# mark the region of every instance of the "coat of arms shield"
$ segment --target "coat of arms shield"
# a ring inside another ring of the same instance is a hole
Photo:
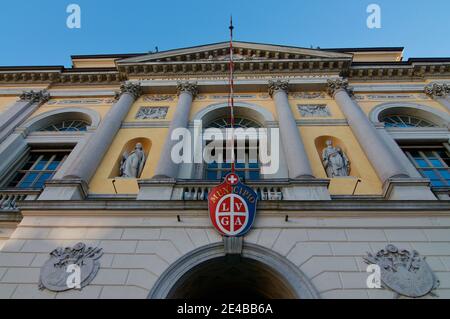
[[[245,235],[252,227],[256,214],[257,194],[249,187],[241,182],[238,175],[231,173],[226,176],[224,182],[218,186],[212,189],[208,196],[208,202],[211,221],[214,226],[222,235],[230,237],[240,237]]]

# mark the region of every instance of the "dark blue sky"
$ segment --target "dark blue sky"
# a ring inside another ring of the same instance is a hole
[[[140,0],[117,1],[113,0],[21,0],[5,1],[0,4],[0,65],[61,65],[70,66],[70,54],[126,53],[148,52],[158,46],[160,50],[164,50],[224,41],[228,39],[228,28],[229,14],[233,14],[236,29],[235,39],[245,41],[308,47],[312,46],[325,48],[345,47],[406,46],[405,57],[450,57],[450,0],[444,0],[307,0],[260,0],[256,1],[244,0],[170,0],[166,1]],[[381,6],[382,12],[382,29],[369,29],[366,25],[366,7],[373,2]],[[77,30],[66,28],[66,8],[71,2],[81,6],[82,28]]]

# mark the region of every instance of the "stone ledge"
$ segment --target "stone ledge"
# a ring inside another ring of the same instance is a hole
[[[415,212],[421,213],[425,211],[430,212],[436,211],[437,214],[448,216],[450,215],[450,201],[429,201],[403,200],[399,201],[387,200],[381,200],[377,201],[367,200],[358,201],[350,200],[329,200],[325,201],[276,201],[260,202],[258,205],[258,211],[271,211],[278,210],[280,215],[286,211],[313,212],[316,216],[318,212],[326,212],[342,211],[348,214],[363,212],[369,213],[373,216],[374,211],[378,212],[377,217],[385,211],[390,214],[394,211],[410,213]],[[203,211],[207,214],[208,201],[153,201],[144,200],[140,201],[128,200],[118,200],[102,201],[96,200],[74,201],[58,201],[25,201],[17,203],[19,208],[22,212],[33,211],[62,211],[67,210],[67,213],[77,211],[86,211],[86,214],[93,210],[110,211],[117,211],[128,216],[135,214],[145,214],[160,213],[164,210],[164,215],[179,214],[184,210]]]
[[[386,181],[383,186],[383,194],[385,199],[392,200],[413,200],[436,201],[437,199],[430,189],[430,180],[423,178],[391,178]]]
[[[38,201],[53,200],[58,200],[62,201],[67,200],[80,200],[86,198],[88,195],[88,185],[83,180],[79,179],[60,179],[56,180],[51,180],[46,182],[44,189],[39,197]]]

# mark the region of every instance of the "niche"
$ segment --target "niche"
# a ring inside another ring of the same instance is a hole
[[[327,176],[326,168],[324,167],[322,158],[324,149],[327,147],[327,141],[331,140],[332,146],[336,148],[340,148],[345,155],[348,159],[350,163],[350,168],[349,177],[360,177],[359,173],[356,168],[355,162],[353,161],[351,152],[347,148],[341,140],[335,137],[331,136],[323,136],[316,138],[315,143],[316,149],[318,153],[321,163],[323,170],[325,176]],[[339,176],[335,178],[340,178]]]
[[[142,145],[146,160],[145,167],[149,160],[148,157],[151,147],[151,141],[147,138],[142,137],[138,137],[131,140],[126,143],[119,154],[118,157],[115,162],[110,175],[109,178],[120,178],[120,167],[123,156],[123,155],[126,151],[129,154],[134,150],[137,143],[139,143]],[[144,170],[139,178],[140,177],[141,178],[144,173]]]

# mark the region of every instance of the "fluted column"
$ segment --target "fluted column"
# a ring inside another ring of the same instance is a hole
[[[50,94],[45,90],[40,91],[27,91],[23,93],[18,101],[7,109],[7,110],[0,114],[0,144],[11,134],[13,130],[25,120],[29,116],[42,104],[46,102],[50,99]]]
[[[436,101],[444,107],[450,112],[450,86],[444,83],[441,84],[437,83],[433,83],[425,87],[425,93]]]
[[[64,179],[79,179],[88,184],[121,126],[122,122],[128,113],[132,105],[141,94],[141,88],[140,84],[127,83],[121,86],[121,92],[119,100],[114,104],[100,124],[96,131],[89,139],[83,149],[78,159],[67,170]]]
[[[297,125],[288,100],[288,81],[269,81],[269,92],[275,103],[279,121],[281,140],[287,162],[289,174],[289,178],[314,178],[307,154]]]
[[[192,103],[198,92],[198,88],[196,83],[184,82],[180,82],[177,87],[178,93],[178,102],[175,113],[169,127],[168,133],[153,179],[170,178],[176,178],[178,174],[179,165],[172,160],[171,155],[172,148],[178,142],[171,139],[172,133],[177,128],[188,128],[189,115],[191,110]]]
[[[344,114],[354,134],[374,168],[383,183],[392,178],[409,177],[408,173],[399,160],[393,155],[388,146],[383,140],[372,123],[356,102],[352,100],[348,92],[348,80],[336,79],[334,80],[328,80],[328,93],[333,97]]]

